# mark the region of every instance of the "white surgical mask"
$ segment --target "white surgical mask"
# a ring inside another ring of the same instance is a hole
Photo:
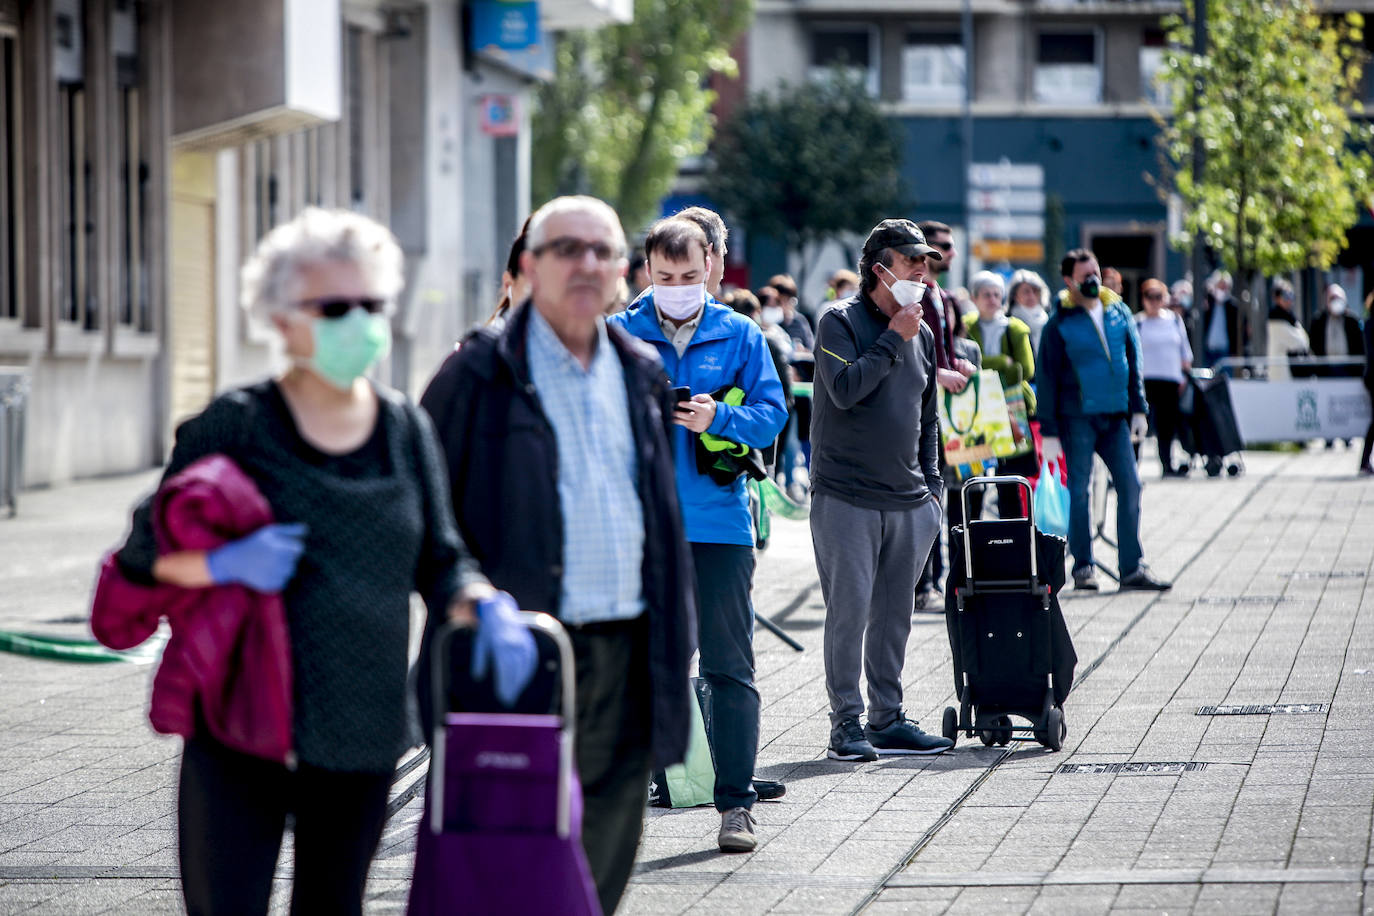
[[[653,291],[654,304],[661,314],[668,318],[681,321],[690,318],[700,310],[705,300],[705,283],[697,283],[678,286],[654,286]]]
[[[904,308],[920,301],[926,289],[926,285],[918,281],[909,279],[897,279],[889,269],[880,264],[883,270],[893,277],[895,282],[890,284],[880,279],[889,290],[900,307]]]
[[[1328,302],[1328,308],[1331,314],[1335,316],[1339,316],[1344,315],[1347,309],[1347,302],[1343,299],[1337,298]]]
[[[769,326],[778,325],[782,322],[784,315],[784,309],[780,306],[769,306],[763,308],[761,312],[761,318],[763,326]]]

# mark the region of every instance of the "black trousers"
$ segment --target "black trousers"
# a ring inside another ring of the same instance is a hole
[[[1150,411],[1150,417],[1155,429],[1160,460],[1165,472],[1173,470],[1172,448],[1178,432],[1180,420],[1180,395],[1178,382],[1162,379],[1145,379],[1144,384],[1146,396]]]
[[[1362,467],[1370,465],[1372,452],[1374,452],[1374,414],[1372,414],[1370,425],[1365,433],[1363,442],[1360,467]],[[1374,386],[1367,382],[1366,385],[1371,399],[1371,403],[1374,404]],[[1374,354],[1367,358],[1374,359]]]
[[[187,740],[182,759],[178,800],[178,838],[183,891],[189,916],[208,914],[266,914],[287,814],[294,813],[295,858],[291,914],[361,914],[367,872],[381,835],[392,774],[340,773],[302,765],[294,772],[281,765],[232,751],[206,737]]]
[[[641,833],[650,770],[651,714],[647,619],[643,616],[634,620],[568,627],[576,658],[577,708],[576,759],[584,798],[582,842],[604,914],[613,914],[630,878]]]

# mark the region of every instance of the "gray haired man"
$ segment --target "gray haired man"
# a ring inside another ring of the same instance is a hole
[[[824,312],[817,328],[815,406],[811,430],[813,446],[811,527],[815,557],[825,604],[824,658],[831,713],[830,759],[873,760],[880,755],[937,754],[953,743],[924,732],[903,714],[901,679],[918,575],[942,523],[935,341],[919,306],[929,274],[929,260],[941,258],[916,225],[904,218],[880,221],[867,238],[859,265],[861,291]],[[858,687],[861,662],[868,681],[868,722],[860,727],[864,704]]]

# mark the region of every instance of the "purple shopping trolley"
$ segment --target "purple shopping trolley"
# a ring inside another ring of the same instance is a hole
[[[408,911],[411,916],[446,916],[450,914],[566,914],[570,916],[600,916],[601,911],[581,843],[582,797],[574,764],[575,668],[570,640],[558,622],[546,614],[522,613],[537,639],[555,646],[561,714],[439,712],[449,709],[451,641],[463,628],[448,624],[437,631],[431,663],[431,681],[437,718],[423,819],[419,829]]]

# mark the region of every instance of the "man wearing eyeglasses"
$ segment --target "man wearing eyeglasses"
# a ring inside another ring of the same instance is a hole
[[[755,539],[744,476],[719,467],[708,449],[763,448],[775,440],[787,420],[782,388],[762,331],[755,323],[714,299],[707,291],[714,265],[709,239],[696,222],[676,216],[654,224],[644,243],[653,287],[625,312],[609,319],[656,348],[674,387],[685,390],[673,418],[677,483],[696,575],[700,623],[701,675],[712,688],[712,747],[716,770],[714,802],[722,818],[717,847],[726,852],[749,851],[757,846],[751,809],[758,797],[752,781],[758,742],[760,701],[754,682],[752,583]]]
[[[504,329],[479,328],[441,366],[420,402],[434,419],[445,448],[457,524],[487,577],[524,607],[558,616],[573,640],[577,666],[577,764],[585,800],[582,839],[604,913],[613,913],[630,876],[641,827],[651,759],[661,768],[685,757],[690,710],[687,666],[696,640],[693,570],[678,506],[669,433],[672,402],[659,358],[645,345],[602,316],[628,266],[623,230],[613,209],[592,197],[565,197],[553,200],[532,215],[520,268],[532,287],[530,298],[514,309]]]

